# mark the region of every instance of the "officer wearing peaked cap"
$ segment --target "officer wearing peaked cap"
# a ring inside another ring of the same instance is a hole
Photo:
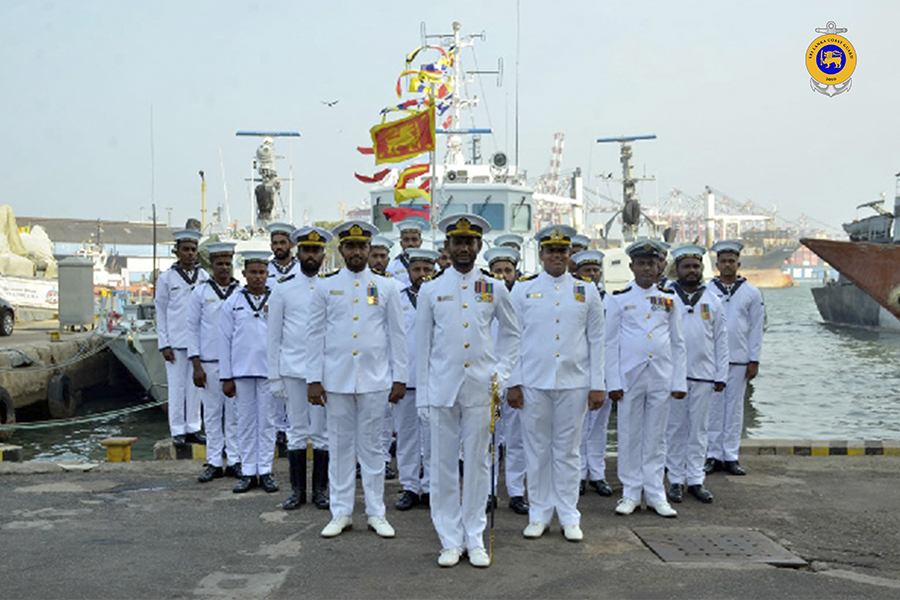
[[[396,224],[395,227],[400,233],[400,239],[401,253],[391,261],[387,268],[387,272],[398,281],[401,288],[409,286],[410,283],[407,270],[409,265],[408,257],[406,255],[406,251],[411,248],[419,248],[422,244],[422,232],[424,228],[424,221],[417,219],[406,219]]]
[[[640,505],[642,492],[649,507],[662,516],[673,517],[678,515],[667,502],[663,480],[665,463],[665,432],[670,398],[683,399],[687,392],[685,346],[680,312],[676,308],[672,292],[661,289],[656,285],[659,273],[659,258],[663,251],[661,244],[654,240],[639,240],[625,249],[631,258],[630,267],[635,277],[632,284],[606,298],[606,380],[610,399],[617,402],[618,434],[618,476],[623,485],[623,498],[617,503],[616,514],[629,515]]]
[[[320,509],[328,509],[328,471],[329,455],[327,439],[325,407],[309,404],[307,396],[308,315],[311,296],[320,279],[318,275],[325,258],[325,247],[332,239],[332,234],[322,228],[306,226],[291,232],[290,242],[297,248],[299,270],[274,288],[269,303],[269,326],[267,332],[267,354],[269,383],[276,403],[286,404],[290,427],[287,433],[291,494],[282,506],[286,510],[296,509],[306,502],[307,445],[310,441],[313,447],[312,502]]]
[[[187,316],[190,295],[198,285],[205,283],[210,275],[197,265],[198,245],[201,235],[199,231],[191,229],[183,229],[174,231],[176,262],[157,279],[155,303],[159,349],[165,361],[168,390],[168,415],[170,431],[175,445],[179,446],[188,443],[205,443],[205,438],[200,432],[202,424],[201,419],[200,391],[191,382],[191,364],[188,358],[188,330]]]
[[[512,291],[511,298],[522,336],[519,355],[507,395],[510,407],[521,408],[530,506],[529,524],[524,531],[525,538],[540,538],[556,513],[568,541],[581,541],[580,514],[576,507],[579,495],[581,430],[587,410],[598,410],[605,403],[604,360],[604,315],[599,293],[591,283],[575,278],[567,271],[573,228],[562,225],[551,225],[538,232],[536,236],[544,269],[538,275],[522,279]]]
[[[366,266],[370,243],[377,230],[370,224],[359,221],[348,221],[334,228],[333,233],[340,242],[339,249],[345,264],[344,268],[321,279],[311,297],[308,321],[308,396],[310,403],[327,406],[331,521],[321,532],[322,537],[336,537],[352,525],[356,460],[360,465],[368,526],[382,537],[393,537],[395,532],[385,517],[384,490],[384,463],[382,459],[380,439],[386,403],[399,401],[405,394],[408,357],[405,328],[398,289],[388,279],[374,273]]]
[[[463,551],[467,549],[471,565],[489,567],[490,559],[484,547],[483,533],[487,522],[484,506],[490,487],[488,455],[492,375],[496,375],[501,389],[505,386],[518,353],[519,331],[506,288],[488,272],[475,268],[475,262],[482,245],[482,236],[491,229],[487,221],[473,214],[458,214],[443,218],[438,225],[446,235],[452,266],[422,287],[418,297],[416,331],[419,356],[417,366],[417,405],[429,408],[432,441],[431,516],[442,545],[439,566],[450,567],[457,564]],[[461,502],[459,485],[458,460],[461,441],[465,458]],[[491,336],[490,324],[495,318],[499,322],[496,346]]]

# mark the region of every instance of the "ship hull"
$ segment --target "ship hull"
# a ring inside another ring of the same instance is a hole
[[[824,286],[812,288],[812,293],[818,310],[824,321],[839,325],[890,330],[900,332],[900,321],[868,295],[856,286],[842,278],[840,281],[830,283]]]

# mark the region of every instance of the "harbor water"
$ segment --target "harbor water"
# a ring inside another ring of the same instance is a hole
[[[764,290],[768,326],[764,338],[759,377],[752,384],[745,407],[745,437],[826,440],[867,440],[900,439],[900,334],[835,326],[823,323],[817,311],[808,284],[791,288]],[[69,426],[17,431],[11,443],[22,446],[27,460],[102,460],[106,454],[99,441],[114,434],[139,437],[131,452],[134,460],[150,460],[154,441],[168,437],[167,419],[163,410],[156,408],[101,421]],[[141,390],[131,388],[113,395],[106,391],[85,398],[78,414],[96,414],[141,402]],[[615,450],[614,413],[610,429],[610,449]]]

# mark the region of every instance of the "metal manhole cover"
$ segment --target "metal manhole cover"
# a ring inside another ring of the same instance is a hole
[[[656,528],[639,528],[633,530],[650,549],[666,562],[741,562],[766,563],[778,566],[805,566],[806,562],[769,538],[757,531],[741,529],[679,530]]]

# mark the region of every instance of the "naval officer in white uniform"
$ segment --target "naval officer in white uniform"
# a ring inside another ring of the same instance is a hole
[[[188,332],[187,315],[190,295],[199,284],[205,283],[209,276],[197,263],[198,245],[201,233],[191,228],[174,231],[176,263],[169,269],[160,274],[156,286],[155,307],[159,349],[165,361],[168,388],[168,416],[170,432],[176,446],[192,443],[205,443],[205,438],[201,433],[201,408],[199,388],[192,384],[191,364],[188,358]]]
[[[219,380],[218,353],[219,332],[218,321],[222,305],[239,286],[238,282],[232,277],[235,242],[217,242],[207,245],[213,275],[205,284],[197,286],[190,296],[187,323],[189,328],[188,355],[193,367],[193,384],[200,389],[204,423],[207,439],[207,462],[205,471],[197,478],[202,484],[227,475],[239,476],[240,458],[237,448],[237,416],[233,402],[227,402]],[[227,459],[227,469],[222,468]]]
[[[384,463],[382,459],[380,439],[386,402],[398,402],[404,396],[408,359],[405,328],[398,290],[391,280],[373,273],[367,266],[369,243],[377,230],[370,224],[358,221],[348,221],[336,227],[332,232],[340,241],[339,249],[346,266],[335,273],[324,276],[314,290],[309,311],[308,396],[310,403],[321,405],[327,403],[327,422],[330,453],[329,473],[332,520],[321,532],[322,537],[334,537],[352,525],[355,482],[355,461],[359,461],[369,527],[382,537],[393,537],[395,533],[385,517],[384,490]]]
[[[720,274],[712,280],[709,287],[719,298],[723,305],[727,324],[729,344],[729,371],[725,389],[720,396],[713,399],[709,417],[709,437],[705,469],[707,473],[723,470],[731,475],[745,475],[745,470],[738,461],[743,423],[744,399],[748,382],[758,375],[765,316],[765,309],[762,295],[759,290],[738,274],[742,245],[739,241],[728,240],[714,244],[711,250],[717,254],[716,266]]]
[[[526,538],[539,538],[549,526],[555,511],[567,540],[577,542],[583,539],[577,502],[579,495],[581,430],[587,410],[598,410],[605,403],[604,358],[604,314],[599,294],[592,282],[577,279],[568,273],[569,249],[576,229],[563,225],[550,225],[538,232],[535,238],[540,247],[539,256],[544,270],[536,275],[521,278],[512,291],[511,298],[522,336],[518,360],[506,396],[511,407],[521,408],[530,508],[529,523],[523,531]]]
[[[400,234],[399,242],[401,247],[401,253],[390,262],[387,268],[387,272],[398,281],[401,288],[409,286],[410,284],[408,273],[409,260],[406,251],[411,248],[419,248],[422,244],[422,231],[424,227],[424,220],[410,218],[399,222],[395,227]]]
[[[680,503],[683,499],[685,484],[689,493],[703,503],[711,503],[714,497],[703,485],[705,477],[703,468],[706,455],[708,414],[713,393],[725,390],[728,371],[728,341],[725,316],[721,303],[710,288],[702,284],[703,259],[707,249],[695,244],[686,244],[673,249],[671,254],[675,264],[677,280],[670,283],[670,287],[675,292],[677,307],[681,311],[687,357],[688,394],[684,400],[672,400],[667,429],[667,449],[666,464],[670,485],[667,495],[670,501]]]
[[[290,427],[287,433],[291,494],[282,506],[286,510],[296,509],[306,502],[307,460],[307,445],[310,441],[313,447],[312,502],[320,509],[328,509],[328,451],[325,408],[309,404],[307,396],[307,353],[308,349],[307,324],[310,302],[313,291],[320,280],[318,275],[325,258],[325,248],[332,238],[332,233],[318,227],[303,227],[291,233],[291,242],[297,249],[299,271],[287,276],[274,287],[269,303],[269,322],[267,330],[267,353],[269,381],[275,403],[286,404]]]
[[[242,251],[245,287],[231,295],[223,304],[219,319],[219,356],[220,376],[224,394],[236,404],[238,416],[239,448],[242,459],[242,479],[233,489],[233,493],[243,493],[259,485],[268,493],[279,491],[272,472],[272,464],[274,456],[275,430],[272,396],[270,392],[266,342],[267,336],[268,301],[272,292],[267,286],[268,273],[267,266],[269,251]]]
[[[482,245],[482,236],[491,229],[487,220],[472,214],[458,214],[442,219],[437,226],[446,234],[452,266],[422,286],[418,297],[417,332],[417,405],[429,408],[432,441],[431,516],[442,546],[438,564],[445,567],[456,566],[463,551],[467,551],[470,563],[477,567],[489,567],[490,559],[484,547],[483,534],[486,524],[485,503],[490,487],[489,456],[488,452],[492,377],[496,374],[500,390],[505,387],[518,353],[519,330],[506,287],[489,272],[474,267]],[[464,454],[463,488],[460,501],[458,462],[461,442]],[[499,323],[496,348],[491,336],[491,323],[496,318]]]
[[[685,348],[680,311],[676,310],[673,292],[656,287],[659,274],[659,258],[664,250],[660,242],[653,240],[640,240],[627,247],[634,279],[631,284],[607,297],[606,308],[606,379],[609,398],[617,402],[618,446],[618,476],[623,485],[623,495],[615,510],[616,514],[629,515],[640,505],[642,491],[649,507],[663,517],[675,517],[678,513],[667,503],[664,485],[665,451],[665,434],[670,402],[684,400],[687,390]]]

